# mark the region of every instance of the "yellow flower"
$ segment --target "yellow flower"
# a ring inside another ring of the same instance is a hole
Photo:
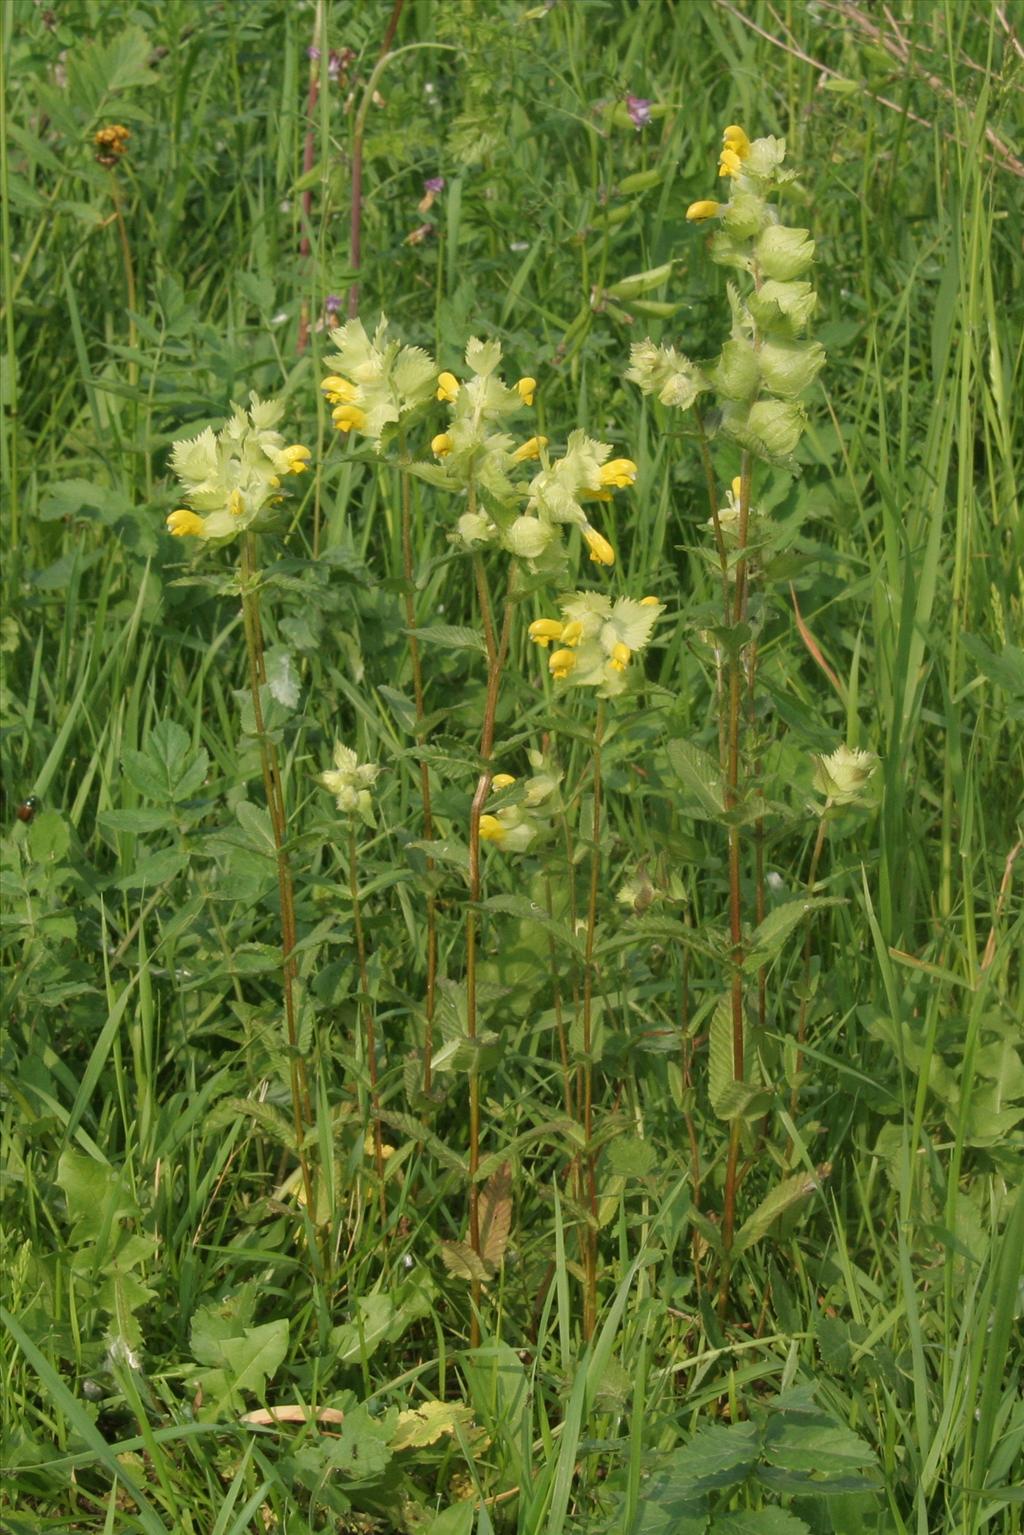
[[[245,505],[243,496],[239,490],[236,488],[232,490],[228,499],[228,511],[234,517],[240,517],[244,515],[245,511]]]
[[[661,606],[660,600],[655,596],[647,596],[639,600],[641,606]]]
[[[479,835],[482,840],[492,842],[499,846],[503,843],[507,834],[506,829],[496,815],[484,814],[480,816],[479,829]]]
[[[363,1147],[365,1155],[374,1155],[376,1149],[374,1136],[371,1131],[365,1138]],[[395,1148],[387,1143],[381,1143],[381,1156],[383,1161],[387,1161],[395,1152]]]
[[[188,509],[182,508],[174,511],[167,517],[166,524],[168,531],[174,536],[204,536],[204,520],[195,513]]]
[[[550,673],[555,680],[563,680],[570,675],[577,663],[577,657],[573,650],[565,648],[554,651],[551,655],[548,664]]]
[[[458,380],[452,373],[445,371],[438,375],[436,395],[436,400],[451,403],[455,401],[460,386]]]
[[[548,438],[543,436],[534,436],[524,442],[512,455],[512,462],[517,463],[532,460],[539,459],[541,450],[548,445]]]
[[[727,147],[721,151],[719,159],[719,176],[733,178],[738,176],[742,170],[743,157],[733,148]]]
[[[438,457],[442,457],[450,453],[453,447],[453,441],[449,434],[442,433],[435,436],[431,442],[431,450],[434,455]]]
[[[531,623],[528,631],[530,639],[545,648],[553,641],[561,641],[563,632],[563,625],[561,621],[550,619],[538,619]]]
[[[283,449],[282,453],[288,461],[288,472],[292,474],[301,474],[308,469],[311,456],[310,450],[303,445],[293,445]]]
[[[515,784],[516,780],[515,776],[507,773],[498,773],[492,778],[491,785],[492,789],[497,790],[501,790],[510,787]]]
[[[524,405],[533,406],[537,380],[531,377],[526,376],[519,379],[516,385],[516,389]]]
[[[561,637],[562,644],[573,647],[579,644],[583,637],[583,624],[577,620],[573,620],[563,626]]]
[[[332,411],[332,419],[335,426],[340,432],[346,433],[351,430],[361,430],[366,424],[367,419],[364,411],[352,404],[340,404]]]
[[[731,485],[731,489],[734,498],[738,501],[740,496],[742,480],[740,475],[733,478]]]
[[[320,386],[324,392],[329,403],[333,405],[343,404],[352,402],[358,394],[358,387],[339,375],[330,375],[323,380]]]
[[[602,486],[613,486],[619,489],[632,484],[636,481],[638,469],[634,462],[626,458],[618,458],[610,461],[602,466],[600,470],[600,478]]]
[[[609,664],[613,670],[620,672],[624,671],[629,663],[632,652],[626,644],[620,641],[613,646]]]
[[[729,125],[723,131],[723,142],[725,146],[734,150],[741,159],[745,159],[749,153],[750,147],[750,141],[743,128],[737,125]]]
[[[690,221],[701,221],[713,218],[718,215],[721,205],[716,201],[708,199],[704,199],[693,202],[687,209],[685,217]]]
[[[583,536],[589,550],[591,560],[596,563],[609,566],[613,565],[615,561],[615,553],[609,542],[596,530],[587,523],[583,529]]]

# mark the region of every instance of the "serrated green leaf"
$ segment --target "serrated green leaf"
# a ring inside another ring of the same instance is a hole
[[[552,918],[542,906],[524,896],[512,894],[491,897],[481,903],[483,911],[505,913],[529,921],[536,922],[558,943],[578,955],[583,955],[583,945],[569,929],[566,923]]]
[[[775,1507],[763,1507],[759,1509],[715,1516],[708,1535],[810,1535],[810,1528],[805,1521],[786,1510]]]
[[[647,1175],[655,1165],[658,1159],[657,1150],[651,1143],[632,1136],[623,1136],[612,1140],[607,1147],[605,1154],[609,1169],[614,1174],[626,1177],[642,1177]]]
[[[719,820],[724,813],[724,788],[721,771],[717,763],[707,752],[687,741],[680,739],[668,743],[667,754],[670,766],[699,805],[705,819]]]
[[[689,1496],[739,1484],[747,1477],[758,1459],[760,1435],[756,1425],[748,1422],[729,1425],[711,1424],[699,1430],[687,1444],[674,1451],[668,1459],[663,1472],[666,1485],[676,1495],[683,1493]]]
[[[232,1378],[232,1391],[249,1392],[261,1398],[265,1393],[267,1381],[273,1377],[283,1361],[287,1352],[289,1333],[289,1323],[286,1317],[245,1330],[244,1336],[225,1339],[221,1346],[222,1354]]]
[[[485,1284],[491,1275],[488,1268],[468,1244],[460,1241],[444,1241],[439,1244],[442,1261],[447,1271],[455,1277],[470,1282],[476,1280]]]
[[[486,647],[482,636],[477,630],[467,627],[442,624],[403,630],[404,634],[414,636],[421,644],[432,645],[447,649],[471,649],[486,654]]]

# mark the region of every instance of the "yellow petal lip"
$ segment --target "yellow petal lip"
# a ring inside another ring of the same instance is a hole
[[[548,445],[549,438],[542,436],[533,436],[524,442],[512,455],[512,462],[518,463],[539,458],[541,450]]]
[[[536,378],[525,376],[517,380],[516,389],[524,405],[533,406],[535,391],[537,386]]]
[[[561,621],[552,619],[538,619],[531,623],[528,631],[530,639],[543,647],[547,647],[552,641],[561,641],[564,627]]]
[[[565,648],[554,651],[549,658],[548,665],[552,677],[557,680],[563,680],[570,675],[577,662],[577,657],[573,650]]]
[[[166,526],[169,532],[175,537],[186,536],[204,537],[204,520],[188,508],[179,508],[172,512],[166,519]]]
[[[632,461],[626,458],[618,458],[610,461],[600,468],[600,477],[602,486],[613,486],[617,488],[623,488],[635,482],[638,471],[637,465]]]
[[[451,403],[455,401],[460,386],[459,381],[452,373],[445,371],[439,374],[437,382],[436,398],[440,401]]]
[[[742,157],[733,149],[728,147],[723,149],[719,158],[719,177],[735,177],[739,175],[742,169]]]
[[[515,784],[516,780],[515,776],[507,773],[501,773],[494,775],[491,781],[491,787],[495,790],[501,790],[510,787]]]
[[[620,672],[624,671],[629,663],[632,652],[624,642],[619,642],[614,645],[609,664],[613,670]]]
[[[686,209],[686,219],[690,221],[703,221],[716,217],[722,205],[716,201],[708,199],[703,199],[694,202]]]
[[[579,644],[583,636],[583,624],[578,620],[574,620],[564,624],[561,635],[561,643],[566,646],[573,647]]]
[[[330,375],[322,381],[320,386],[331,404],[343,404],[353,402],[358,392],[357,387],[340,375]]]
[[[744,129],[740,126],[734,124],[726,127],[723,131],[723,142],[725,146],[733,149],[736,153],[745,158],[750,148],[750,140]]]
[[[366,424],[366,414],[359,407],[352,404],[340,404],[332,412],[332,420],[339,431],[344,433],[354,429],[361,430]]]
[[[282,449],[283,455],[288,461],[288,472],[294,474],[301,474],[308,469],[311,458],[311,452],[306,446],[295,444]]]
[[[451,437],[446,433],[441,433],[436,435],[431,442],[431,452],[438,457],[442,457],[452,452],[453,444]]]
[[[615,553],[609,542],[595,529],[588,524],[583,528],[583,535],[590,553],[590,557],[593,562],[608,566],[615,565]]]
[[[500,846],[506,835],[506,829],[498,817],[490,814],[485,814],[480,816],[479,827],[479,835],[482,840],[493,842]]]

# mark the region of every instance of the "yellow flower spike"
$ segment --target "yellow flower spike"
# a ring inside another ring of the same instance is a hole
[[[341,404],[332,411],[332,419],[335,426],[340,432],[346,433],[351,430],[361,430],[366,424],[366,415],[360,408],[352,404]]]
[[[497,816],[489,814],[485,814],[480,816],[479,829],[479,835],[482,840],[495,843],[499,848],[504,841],[507,834],[506,829]]]
[[[515,784],[516,780],[515,776],[507,773],[498,773],[492,778],[491,785],[491,789],[500,791]]]
[[[703,221],[716,217],[722,205],[716,201],[708,199],[703,199],[694,202],[687,208],[685,218],[690,221]]]
[[[354,400],[358,392],[358,388],[340,375],[330,375],[322,381],[320,387],[327,397],[328,402],[335,405],[349,403]]]
[[[436,399],[440,401],[451,403],[455,401],[460,386],[459,381],[452,373],[445,371],[439,374],[437,382]]]
[[[435,436],[431,442],[431,452],[438,457],[444,457],[452,451],[453,445],[453,441],[449,434],[442,433]]]
[[[594,528],[587,524],[583,530],[583,535],[590,553],[590,557],[593,562],[608,566],[615,565],[615,553],[609,542]]]
[[[524,442],[511,456],[513,464],[526,461],[539,459],[541,450],[548,445],[549,438],[543,436],[534,436]]]
[[[545,648],[553,641],[558,641],[562,639],[564,626],[561,621],[550,619],[538,619],[531,623],[528,631],[530,639]]]
[[[550,674],[556,680],[563,680],[569,676],[577,664],[577,657],[572,649],[558,649],[551,654],[548,664]]]
[[[637,465],[632,461],[626,458],[618,458],[610,461],[602,466],[600,470],[600,478],[602,486],[612,486],[618,488],[622,488],[635,483],[638,471]]]
[[[646,596],[640,600],[640,606],[660,606],[660,600],[655,596]]]
[[[616,672],[623,672],[628,665],[632,654],[630,647],[623,642],[617,642],[613,649],[609,664]]]
[[[723,142],[725,146],[731,149],[742,159],[746,158],[751,147],[749,138],[742,127],[735,125],[729,125],[723,131]]]
[[[299,475],[308,469],[311,458],[310,450],[302,445],[295,444],[287,447],[282,450],[284,456],[288,461],[288,473]]]
[[[172,512],[166,519],[166,527],[174,537],[187,536],[203,537],[204,533],[204,520],[189,509],[181,508]]]
[[[243,496],[239,490],[236,488],[231,491],[228,501],[228,510],[231,515],[235,517],[240,517],[244,515],[245,511],[245,505]]]
[[[563,645],[571,647],[578,645],[583,637],[583,625],[579,620],[567,622],[562,628],[561,641]]]
[[[535,392],[537,385],[536,378],[525,376],[517,380],[516,389],[523,404],[529,407],[533,405]]]

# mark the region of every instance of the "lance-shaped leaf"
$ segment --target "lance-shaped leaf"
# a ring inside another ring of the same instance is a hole
[[[786,1179],[771,1190],[737,1232],[732,1251],[737,1255],[764,1237],[775,1220],[787,1211],[807,1201],[820,1187],[823,1180],[831,1171],[831,1165],[825,1162],[814,1174],[803,1172]]]
[[[471,1282],[475,1280],[485,1284],[490,1276],[487,1266],[468,1244],[460,1241],[445,1241],[440,1244],[441,1257],[447,1271],[455,1277]]]
[[[669,743],[667,750],[670,766],[699,805],[705,819],[719,820],[724,813],[724,792],[721,772],[717,764],[710,755],[686,740],[679,739]]]
[[[491,1275],[496,1272],[502,1261],[509,1237],[512,1209],[511,1180],[510,1164],[506,1161],[489,1179],[480,1194],[479,1209],[480,1254]]]

